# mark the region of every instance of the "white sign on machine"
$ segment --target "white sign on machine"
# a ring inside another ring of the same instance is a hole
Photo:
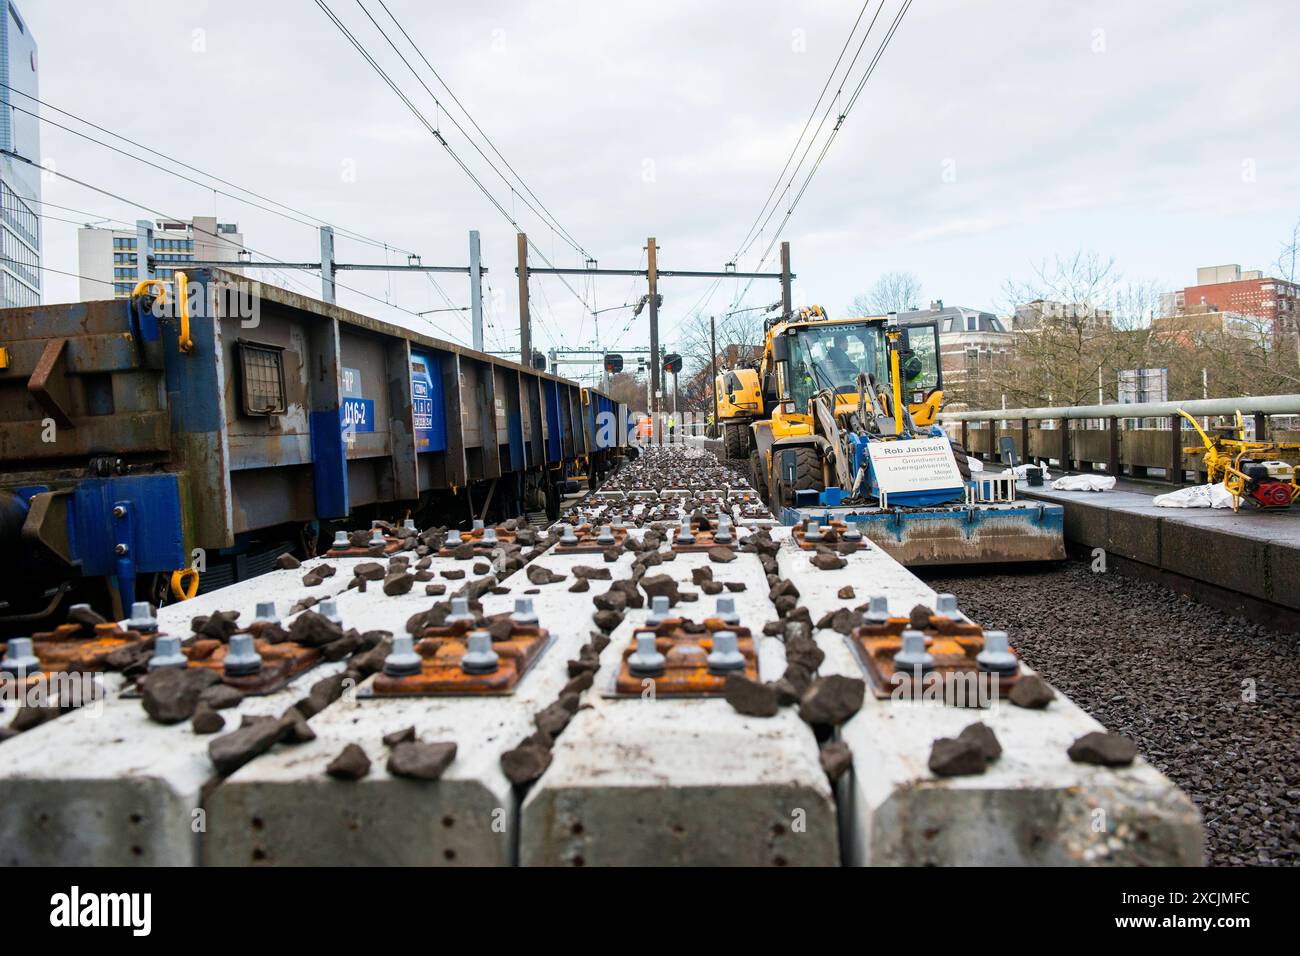
[[[867,449],[879,489],[886,494],[958,488],[962,487],[963,481],[948,440],[940,437],[901,441],[871,442]]]

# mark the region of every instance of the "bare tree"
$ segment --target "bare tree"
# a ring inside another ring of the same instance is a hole
[[[1007,282],[1003,288],[1007,307],[1015,316],[1014,360],[1004,368],[991,370],[978,395],[966,399],[994,407],[1004,394],[1009,406],[1088,405],[1117,399],[1119,372],[1130,369],[1166,368],[1170,400],[1272,393],[1289,390],[1297,380],[1287,371],[1296,368],[1287,348],[1279,348],[1264,318],[1211,313],[1153,327],[1162,285],[1151,280],[1125,281],[1111,259],[1081,251],[1038,263],[1028,280]]]
[[[611,376],[608,383],[607,394],[614,402],[627,404],[631,410],[641,411],[646,408],[647,400],[645,383],[635,375],[624,372]]]
[[[891,312],[901,312],[918,308],[921,301],[922,289],[920,281],[913,273],[903,271],[887,272],[879,277],[867,292],[856,296],[847,309],[855,315],[886,315]]]
[[[697,314],[685,320],[678,329],[676,349],[683,357],[683,370],[680,376],[679,406],[687,410],[710,412],[712,408],[712,386],[713,336],[708,315]],[[767,309],[761,306],[714,317],[719,370],[758,362],[761,358],[765,339],[764,315]]]
[[[1300,264],[1300,219],[1296,219],[1290,237],[1284,241],[1276,263],[1279,277],[1293,284],[1297,281],[1297,269]],[[1288,319],[1279,316],[1279,322],[1290,324],[1298,367],[1300,367],[1300,315],[1296,314],[1297,299],[1290,298],[1292,313]]]

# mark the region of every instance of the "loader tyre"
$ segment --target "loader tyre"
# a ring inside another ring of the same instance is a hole
[[[969,481],[971,477],[968,454],[964,447],[960,442],[952,441],[951,444],[954,457],[963,481]]]
[[[749,456],[749,470],[750,484],[763,500],[768,500],[768,493],[767,484],[763,474],[758,449],[752,449]]]
[[[745,460],[748,456],[748,431],[745,427],[738,425],[725,425],[723,431],[724,457],[729,460]]]
[[[824,489],[822,462],[821,456],[816,447],[799,447],[792,450],[795,456],[795,479],[792,485],[779,474],[781,466],[778,456],[776,469],[778,473],[775,491],[773,495],[773,510],[778,514],[784,507],[793,505],[796,490],[820,490]],[[787,449],[773,450],[774,456],[782,455]]]

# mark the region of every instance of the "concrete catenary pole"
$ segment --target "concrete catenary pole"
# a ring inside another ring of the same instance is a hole
[[[650,237],[647,241],[647,263],[649,319],[650,327],[650,384],[652,425],[658,437],[657,442],[662,445],[662,425],[660,421],[661,403],[661,370],[659,352],[659,339],[657,293],[657,254],[655,237]]]
[[[484,324],[482,294],[481,258],[480,233],[476,230],[470,230],[469,235],[470,277],[470,299],[473,348],[478,351],[484,351]]]
[[[532,362],[532,353],[530,329],[527,251],[527,238],[525,233],[519,232],[517,236],[519,317],[520,321],[520,334],[521,364],[531,368]]]

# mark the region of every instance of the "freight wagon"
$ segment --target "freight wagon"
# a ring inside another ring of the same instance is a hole
[[[0,310],[0,563],[4,563],[0,624],[31,623],[74,599],[88,601],[120,618],[135,598],[160,603],[169,592],[208,590],[260,573],[286,550],[309,556],[339,526],[354,529],[375,518],[468,526],[473,519],[498,520],[544,510],[554,518],[566,487],[578,473],[597,481],[628,448],[627,409],[576,383],[222,270],[198,270],[170,285],[142,283],[132,298]]]

